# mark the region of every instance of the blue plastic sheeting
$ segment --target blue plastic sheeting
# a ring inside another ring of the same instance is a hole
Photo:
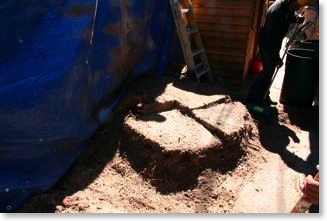
[[[162,75],[171,55],[170,46],[175,39],[174,25],[170,11],[169,1],[165,0],[147,1],[123,0],[0,0],[0,172],[0,212],[10,212],[21,206],[33,196],[50,189],[68,169],[87,145],[87,140],[92,134],[106,119],[124,91],[124,87],[136,77],[151,69],[155,75]]]

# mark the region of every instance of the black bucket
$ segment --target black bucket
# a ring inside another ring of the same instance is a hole
[[[309,49],[298,48],[288,49],[285,68],[285,73],[281,92],[280,99],[280,103],[291,106],[302,107],[310,107],[312,106],[316,90],[316,86],[319,78],[319,60],[316,51]]]
[[[319,40],[302,40],[301,42],[300,40],[299,47],[301,48],[314,50],[315,52],[319,54]]]

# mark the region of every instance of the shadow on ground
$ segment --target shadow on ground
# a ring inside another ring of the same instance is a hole
[[[316,160],[304,160],[285,148],[290,144],[290,139],[292,139],[294,143],[299,143],[300,141],[295,132],[288,127],[280,123],[278,116],[278,110],[274,107],[270,107],[269,110],[270,116],[268,117],[257,114],[252,113],[252,117],[257,120],[257,123],[260,137],[260,141],[263,147],[267,150],[274,153],[279,154],[281,158],[287,166],[300,173],[307,174],[315,174],[316,172],[315,165],[316,167]],[[319,153],[317,151],[317,144],[315,147],[311,147],[311,155],[319,156]],[[314,119],[308,115],[306,120],[311,121]],[[295,121],[304,122],[297,118]]]

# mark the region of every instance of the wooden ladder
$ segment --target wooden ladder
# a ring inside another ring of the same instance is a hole
[[[182,72],[194,73],[198,82],[200,82],[201,77],[206,76],[210,82],[214,82],[211,72],[207,57],[203,45],[200,33],[194,18],[193,9],[193,2],[190,0],[170,0],[170,2],[176,27],[179,37],[185,60],[187,69],[187,71],[185,67]]]

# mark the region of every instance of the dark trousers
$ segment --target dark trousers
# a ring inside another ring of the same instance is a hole
[[[272,79],[272,77],[275,71],[275,63],[269,55],[264,49],[260,49],[260,54],[263,64],[263,68],[262,72],[258,75],[255,81],[251,87],[250,88],[248,93],[247,102],[252,103],[263,103],[263,99],[265,94],[269,87]],[[268,97],[269,95],[269,90],[267,96]]]

